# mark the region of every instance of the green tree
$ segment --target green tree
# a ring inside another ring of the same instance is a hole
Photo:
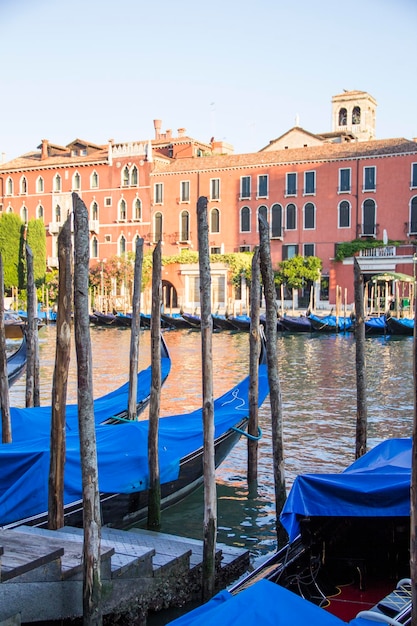
[[[0,219],[0,251],[2,255],[4,271],[4,284],[6,292],[10,292],[12,287],[21,287],[23,275],[23,238],[24,224],[18,215],[11,213],[4,213]]]
[[[297,255],[290,259],[285,260],[279,263],[278,270],[275,276],[276,282],[279,284],[285,283],[290,289],[299,289],[306,285],[307,282],[313,282],[319,279],[320,273],[322,266],[322,261],[317,257],[312,256],[308,257],[304,257]]]
[[[45,282],[46,266],[46,240],[45,225],[41,219],[33,219],[28,221],[26,240],[31,249],[33,254],[34,278],[36,285],[39,286]]]

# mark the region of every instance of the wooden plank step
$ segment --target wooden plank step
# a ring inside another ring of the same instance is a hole
[[[61,565],[62,579],[67,579],[83,573],[83,548],[82,543],[67,541],[62,537],[56,535],[52,536],[46,536],[48,532],[55,533],[55,531],[49,531],[31,526],[20,526],[9,531],[5,531],[13,534],[21,541],[31,545],[44,546],[45,548],[62,550]],[[110,559],[114,552],[114,548],[102,547],[101,552],[101,573],[102,577],[107,579],[111,577],[111,563]],[[34,542],[34,536],[36,536],[36,540]]]
[[[101,547],[113,547],[115,552],[111,559],[112,565],[112,577],[133,574],[133,572],[129,572],[130,568],[135,568],[134,576],[148,577],[153,575],[153,563],[152,559],[155,554],[155,550],[135,544],[128,543],[121,539],[107,539],[102,536],[101,543]],[[83,542],[84,534],[83,528],[67,526],[51,532],[56,532],[70,540],[75,541]]]
[[[17,535],[14,531],[0,530],[0,543],[3,549],[3,553],[1,557],[1,565],[0,578],[1,582],[9,581],[15,578],[27,575],[27,577],[33,576],[39,580],[44,580],[50,578],[51,572],[50,564],[54,565],[55,574],[60,571],[60,564],[59,559],[63,557],[64,552],[63,547],[51,546],[36,542],[26,536]],[[41,572],[39,568],[43,568]]]
[[[188,546],[185,550],[183,546],[179,546],[174,543],[163,542],[159,542],[153,538],[153,539],[141,537],[130,530],[126,531],[106,527],[102,527],[102,537],[106,539],[126,541],[125,543],[143,546],[149,549],[155,549],[155,555],[153,558],[153,566],[154,576],[159,576],[164,574],[164,572],[175,566],[182,564],[190,569],[190,559],[192,552]]]

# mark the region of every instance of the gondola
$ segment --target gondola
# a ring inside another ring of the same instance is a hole
[[[126,314],[118,312],[116,316],[115,322],[117,326],[122,327],[126,327],[130,328],[132,325],[132,315],[130,314]]]
[[[394,335],[399,335],[412,336],[414,331],[414,319],[408,318],[387,317],[387,325],[390,333]]]
[[[189,323],[185,320],[181,313],[171,313],[173,314],[160,313],[161,319],[164,323],[167,328],[185,329],[190,327]]]
[[[212,314],[213,326],[214,330],[236,330],[235,326],[232,324],[226,315],[214,314]]]
[[[386,315],[381,315],[379,316],[371,316],[365,319],[364,323],[365,327],[365,331],[366,335],[384,335],[390,332],[388,327]]]
[[[26,368],[27,360],[27,342],[26,335],[24,332],[22,340],[18,349],[12,354],[7,358],[7,371],[8,383],[9,387],[13,385],[23,374]]]
[[[309,313],[309,318],[313,331],[333,333],[351,331],[354,327],[354,321],[349,317],[335,316],[331,314],[324,316],[319,316]]]
[[[148,480],[148,420],[125,421],[120,426],[104,425],[96,427],[97,452],[101,498],[102,523],[123,528],[141,520],[146,516]],[[0,526],[9,527],[23,523],[35,525],[46,525],[47,495],[47,476],[49,469],[49,436],[0,446]],[[159,418],[159,461],[161,488],[161,509],[182,499],[203,483],[203,440],[202,407],[190,413]],[[214,402],[214,442],[216,467],[224,460],[246,429],[249,417],[249,377],[246,377]],[[66,436],[65,491],[65,523],[72,525],[82,525],[82,497],[79,441],[78,432]],[[260,406],[269,392],[264,338],[260,356],[258,401]]]
[[[90,322],[100,326],[116,326],[116,316],[112,313],[104,313],[94,310],[92,315],[90,315]]]
[[[20,339],[23,337],[25,326],[25,321],[21,318],[19,314],[14,311],[8,310],[4,310],[4,323],[5,335],[6,339]]]
[[[231,316],[230,315],[229,320],[236,329],[241,331],[248,332],[250,331],[250,326],[251,320],[250,316],[246,315],[239,315],[237,316]]]
[[[312,332],[312,327],[311,322],[308,316],[302,315],[298,316],[289,316],[285,315],[279,318],[281,323],[285,331],[294,332]]]
[[[10,416],[13,441],[22,443],[28,440],[50,436],[52,406],[44,406],[42,407],[30,407],[26,408],[10,407]],[[127,410],[129,394],[129,381],[118,388],[94,400],[94,417],[96,426],[123,424],[128,415]],[[152,368],[150,366],[137,373],[136,414],[140,415],[149,403],[151,386]],[[161,380],[162,384],[167,380],[171,367],[171,360],[165,340],[162,335],[161,340]],[[70,434],[78,431],[78,408],[76,404],[69,404],[66,408],[66,430]],[[2,431],[0,424],[0,437]]]
[[[263,562],[261,566],[207,604],[171,623],[176,626],[218,623],[227,626],[238,623],[244,626],[255,623],[289,626],[373,626],[377,623],[399,626],[411,623],[410,544],[410,517],[411,439],[393,439],[382,442],[340,474],[306,474],[296,478],[279,519],[289,535],[289,543]],[[235,609],[243,606],[241,620],[234,622]]]
[[[201,320],[200,316],[187,313],[182,313],[182,316],[188,325],[188,327],[195,328],[201,328]]]

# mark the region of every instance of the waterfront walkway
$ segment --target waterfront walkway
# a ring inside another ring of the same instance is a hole
[[[180,606],[199,597],[201,590],[201,578],[203,554],[203,543],[199,541],[135,528],[129,531],[125,531],[103,527],[101,546],[101,572],[103,587],[103,615],[117,617],[122,615],[137,624],[146,624],[146,617],[149,611],[157,611],[173,606]],[[82,617],[83,566],[82,562],[83,540],[83,529],[68,527],[55,531],[26,526],[22,526],[11,530],[0,530],[0,626],[43,621],[68,620]],[[249,551],[218,544],[216,558],[216,590],[222,589],[249,569]]]

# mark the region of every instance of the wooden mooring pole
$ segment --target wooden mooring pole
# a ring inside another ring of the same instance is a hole
[[[276,513],[277,519],[276,523],[278,540],[278,545],[283,545],[287,540],[287,536],[278,518],[286,499],[283,435],[283,417],[280,381],[278,371],[277,344],[277,316],[276,295],[270,248],[270,230],[267,222],[260,214],[258,219],[260,239],[260,265],[266,304],[266,330],[268,379],[270,392],[271,420],[271,430],[274,476]]]
[[[357,258],[354,256],[354,279],[355,311],[356,315],[355,324],[356,366],[357,406],[356,433],[356,443],[355,458],[357,459],[367,452],[367,393],[366,372],[365,349],[365,327],[363,278]]]
[[[58,288],[58,305],[56,325],[56,345],[52,392],[51,443],[48,500],[48,528],[55,530],[64,526],[64,472],[66,448],[65,423],[66,415],[67,387],[71,348],[71,329],[73,278],[73,253],[71,227],[72,216],[70,215],[65,222],[58,236],[59,283]]]
[[[160,314],[162,287],[161,278],[161,241],[159,241],[153,252],[152,279],[151,337],[151,350],[152,372],[149,414],[148,451],[149,473],[148,514],[147,527],[155,530],[160,528],[161,518],[161,491],[159,465],[158,445],[161,389],[161,325]]]
[[[259,247],[256,247],[252,258],[250,296],[251,305],[250,314],[251,319],[250,328],[250,336],[249,341],[250,345],[249,366],[250,383],[249,386],[249,413],[248,432],[249,436],[247,446],[248,462],[247,478],[249,486],[256,487],[258,474],[258,412],[259,366],[258,368],[259,354],[260,292],[260,258]]]
[[[411,626],[417,626],[417,302],[414,302],[414,309],[416,312],[414,319],[413,342],[413,378],[414,396],[412,440],[412,462],[411,477],[410,500],[410,575],[412,583],[412,617]],[[414,290],[415,298],[417,295],[416,282],[414,276]]]
[[[204,445],[203,464],[204,486],[204,527],[203,564],[202,597],[203,603],[213,596],[215,588],[215,561],[217,522],[217,500],[215,476],[214,421],[212,337],[211,290],[210,256],[209,252],[207,208],[208,201],[206,197],[199,197],[197,204],[197,212],[199,255],[200,288],[201,330],[202,354],[202,379],[203,435]]]
[[[134,281],[132,303],[132,314],[131,333],[130,348],[129,371],[129,387],[128,410],[128,419],[133,420],[137,420],[137,412],[136,408],[137,402],[137,380],[139,353],[140,327],[140,306],[142,277],[143,255],[143,250],[144,240],[139,237],[136,242],[136,249],[134,271]]]
[[[34,279],[33,254],[30,246],[26,243],[27,281],[27,326],[26,330],[27,336],[27,356],[26,379],[26,407],[38,407],[40,403],[39,366],[39,355],[38,324],[36,314],[37,304],[36,287]]]
[[[4,269],[2,256],[0,252],[0,396],[2,423],[2,443],[10,443],[12,440],[11,420],[10,411],[9,389],[7,371],[7,361],[5,336],[4,313]]]
[[[94,418],[91,340],[89,326],[88,282],[89,276],[89,238],[88,213],[84,202],[73,192],[74,218],[74,264],[76,270],[74,274],[74,304],[75,342],[77,358],[77,391],[83,499],[83,522],[84,532],[83,555],[83,622],[85,626],[102,626],[101,598],[101,561],[100,556],[101,534],[100,502],[98,482],[98,472],[96,438]]]

